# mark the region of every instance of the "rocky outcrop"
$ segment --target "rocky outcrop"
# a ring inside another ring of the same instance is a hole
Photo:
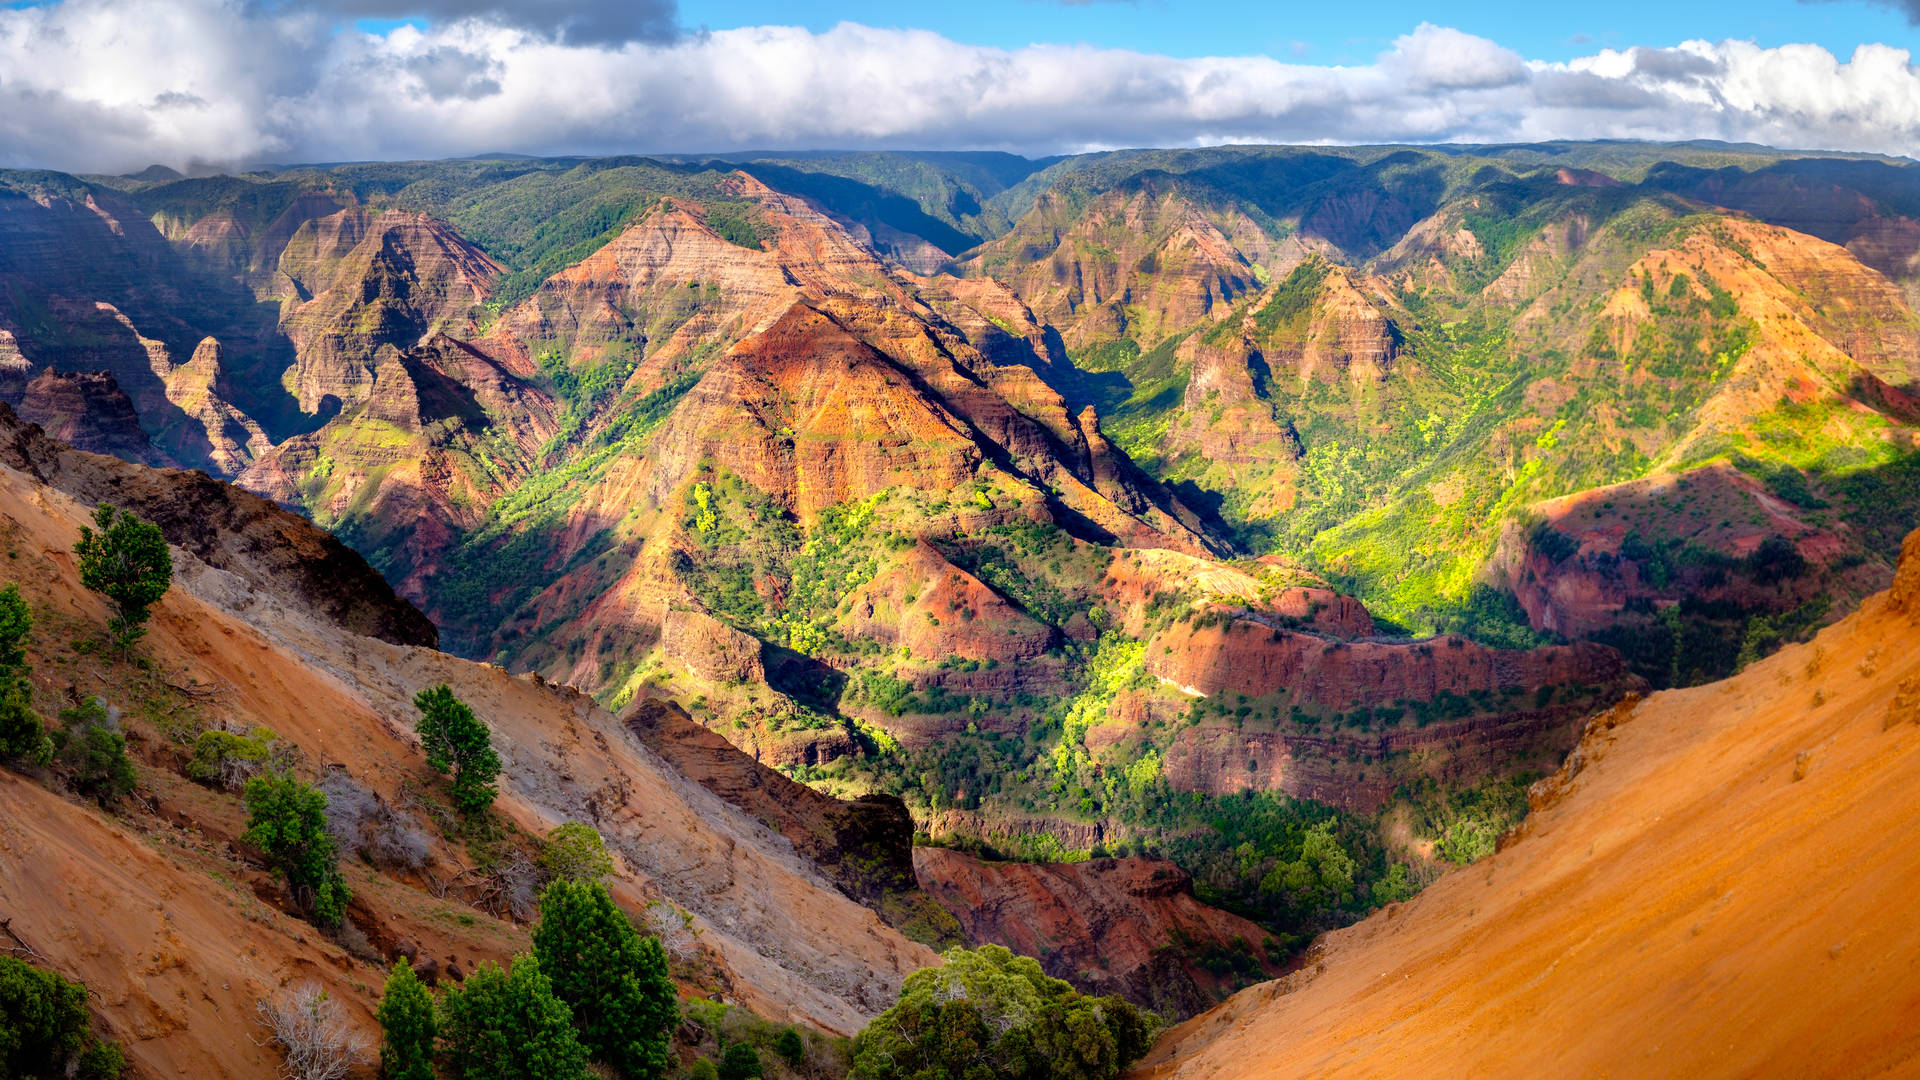
[[[889,651],[905,646],[911,656],[934,661],[953,657],[1014,663],[1037,657],[1054,642],[1054,630],[1027,615],[966,571],[956,567],[925,541],[920,541],[903,559],[849,596],[849,614],[839,623],[849,635],[875,641]]]
[[[253,590],[321,613],[348,631],[399,644],[433,647],[438,641],[437,629],[414,606],[399,598],[367,562],[332,535],[267,500],[197,472],[146,469],[115,458],[75,450],[49,438],[0,405],[0,462],[87,504],[111,504],[130,511],[160,527],[169,542],[216,569],[234,574]]]
[[[686,665],[694,674],[711,683],[765,682],[766,676],[762,655],[764,646],[757,638],[735,629],[706,613],[676,608],[669,610],[662,621],[659,647],[662,656]]]
[[[1284,275],[1307,251],[1296,236],[1277,240],[1239,209],[1219,203],[1196,184],[1162,175],[1139,178],[1088,199],[1080,193],[1047,190],[1007,235],[987,244],[964,268],[1005,282],[1074,349],[1119,336],[1131,337],[1146,348],[1193,324],[1222,317],[1238,298],[1256,289],[1255,262]]]
[[[10,399],[21,419],[38,425],[51,437],[79,449],[145,464],[159,464],[159,460],[130,398],[122,391],[110,372],[62,374],[47,368],[23,386],[18,399]]]
[[[1146,669],[1160,679],[1193,695],[1287,696],[1289,700],[1341,710],[1408,700],[1427,701],[1443,693],[1462,695],[1517,690],[1532,692],[1543,686],[1627,683],[1633,681],[1615,650],[1588,643],[1523,650],[1492,649],[1456,635],[1416,642],[1342,641],[1271,627],[1246,617],[1202,619],[1176,622],[1148,641]]]
[[[1256,972],[1275,973],[1278,967],[1263,958],[1266,933],[1253,922],[1204,905],[1193,896],[1191,877],[1168,861],[1139,858],[1100,858],[1078,863],[986,862],[947,848],[916,847],[913,864],[923,887],[957,917],[971,944],[1001,944],[1020,954],[1039,958],[1045,971],[1093,995],[1117,994],[1168,1019],[1184,1019],[1217,1001],[1216,992],[1232,985],[1200,964],[1208,955],[1237,957]]]
[[[1649,1032],[1659,1032],[1661,1072],[1698,1077],[1820,1074],[1842,1061],[1857,1072],[1895,1071],[1920,1052],[1920,1036],[1905,1022],[1920,998],[1908,974],[1920,959],[1920,941],[1906,934],[1920,850],[1891,840],[1920,826],[1920,815],[1907,795],[1920,780],[1920,730],[1898,706],[1920,681],[1911,615],[1891,610],[1891,595],[1720,683],[1659,693],[1594,718],[1561,772],[1539,785],[1535,809],[1494,855],[1321,940],[1298,972],[1242,993],[1166,1035],[1135,1077],[1420,1076],[1444,1060],[1450,1073],[1497,1078],[1645,1073]],[[1920,542],[1909,539],[1897,580],[1913,581]]]
[[[279,255],[275,294],[284,301],[280,328],[293,343],[297,357],[289,381],[303,411],[319,412],[326,397],[347,406],[370,396],[383,347],[408,351],[432,333],[447,330],[471,338],[471,310],[485,299],[502,268],[444,224],[424,214],[353,207],[301,223]]]
[[[644,699],[622,714],[621,722],[647,747],[675,770],[791,841],[795,850],[818,866],[847,896],[871,908],[896,925],[927,921],[927,900],[916,883],[912,849],[913,821],[898,797],[873,793],[848,802],[836,799],[790,779],[741,753],[725,738],[701,726],[674,703]]]

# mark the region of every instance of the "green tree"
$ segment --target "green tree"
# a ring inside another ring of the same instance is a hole
[[[309,912],[316,925],[338,926],[352,896],[338,869],[336,848],[328,830],[325,794],[286,774],[268,774],[247,781],[242,796],[250,817],[244,839],[264,852],[274,869],[284,876],[298,903]]]
[[[26,647],[31,633],[32,621],[31,614],[15,583],[8,583],[0,592],[0,760],[23,760],[36,766],[50,763],[54,748],[41,718],[32,706],[32,686],[27,677]]]
[[[380,1053],[382,1069],[387,1080],[434,1080],[433,1060],[438,1026],[433,998],[416,976],[410,962],[403,958],[395,964],[389,977],[376,1016],[384,1032]]]
[[[445,683],[418,692],[414,701],[421,714],[416,726],[430,766],[440,773],[452,773],[452,800],[464,814],[485,813],[496,796],[495,781],[501,769],[499,758],[492,747],[490,731]]]
[[[758,1080],[763,1074],[763,1068],[758,1053],[749,1043],[735,1041],[726,1047],[718,1067],[718,1080]]]
[[[484,961],[464,985],[447,991],[441,1001],[440,1031],[446,1061],[454,1080],[587,1080],[587,1053],[576,1035],[567,1005],[557,997],[537,958],[521,955],[513,961],[510,974]]]
[[[86,987],[9,956],[0,956],[0,1077],[112,1080],[120,1075],[125,1062],[117,1044],[96,1039],[90,1031]]]
[[[774,1041],[774,1049],[789,1065],[797,1068],[803,1063],[806,1052],[805,1045],[797,1030],[790,1026],[781,1031]]]
[[[615,868],[611,857],[607,853],[601,835],[591,826],[577,822],[566,822],[550,832],[540,857],[540,864],[550,879],[580,882],[601,882],[613,875]]]
[[[102,701],[96,698],[58,713],[63,726],[55,735],[56,761],[70,773],[74,789],[104,804],[111,804],[135,789],[136,773],[125,749],[125,739]]]
[[[1041,1080],[1109,1080],[1148,1050],[1158,1020],[1119,998],[1087,998],[1063,981],[1046,976],[1035,961],[996,945],[974,950],[955,948],[944,954],[946,964],[909,975],[897,1004],[872,1022],[854,1041],[850,1080],[986,1080],[991,1077],[1015,1076]]]
[[[108,625],[115,646],[124,652],[144,633],[150,609],[167,591],[171,585],[172,569],[170,553],[160,529],[129,512],[119,511],[109,505],[99,506],[93,519],[100,532],[83,526],[80,540],[75,546],[83,586],[106,596],[117,608]]]
[[[544,970],[552,973],[553,992],[568,1004],[582,1041],[594,1059],[612,1066],[634,1080],[651,1080],[664,1074],[672,1031],[678,1020],[678,1000],[665,953],[656,939],[640,935],[615,905],[603,883],[561,880],[551,883],[540,898],[541,918],[532,935],[534,951]]]

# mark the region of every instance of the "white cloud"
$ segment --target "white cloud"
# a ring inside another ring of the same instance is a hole
[[[1367,66],[1333,67],[1256,57],[1182,59],[1086,46],[1038,45],[1012,51],[959,44],[932,33],[844,24],[826,32],[767,26],[623,44],[581,44],[554,29],[511,25],[481,15],[378,35],[338,28],[325,13],[360,0],[264,7],[252,0],[61,0],[41,7],[0,10],[0,165],[116,171],[161,164],[444,157],[487,151],[590,153],[821,147],[1001,148],[1037,154],[1107,147],[1232,142],[1502,141],[1559,138],[1724,138],[1789,146],[1906,152],[1920,140],[1920,79],[1906,50],[1867,44],[1843,61],[1816,47],[1689,42],[1673,49],[1604,50],[1568,64],[1530,62],[1496,43],[1444,27],[1418,26]],[[472,4],[474,12],[524,10],[527,6]]]

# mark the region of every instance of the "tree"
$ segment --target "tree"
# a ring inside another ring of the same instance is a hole
[[[568,1004],[582,1041],[594,1059],[612,1066],[634,1080],[651,1080],[664,1074],[672,1029],[678,1021],[678,1004],[665,953],[656,939],[641,936],[613,903],[603,883],[558,880],[549,885],[540,901],[541,917],[532,934],[535,954],[551,977],[555,994]]]
[[[855,1038],[850,1080],[969,1080],[998,1076],[1016,1076],[1039,1080],[1108,1080],[1147,1052],[1158,1020],[1120,999],[1086,997],[1063,981],[1046,976],[1035,961],[994,945],[976,950],[950,949],[943,967],[924,969],[908,977],[897,1004],[872,1022]]]
[[[375,1016],[382,1026],[383,1039],[380,1051],[381,1066],[387,1080],[434,1080],[433,1062],[438,1025],[433,998],[416,976],[410,962],[403,957],[394,965]]]
[[[501,769],[500,760],[492,748],[490,731],[445,683],[418,692],[414,702],[422,715],[416,725],[430,766],[438,772],[452,774],[452,797],[456,807],[466,814],[484,813],[490,806],[496,794],[494,783]]]
[[[10,583],[0,590],[0,760],[23,760],[36,766],[50,763],[54,748],[41,718],[32,706],[32,686],[27,677],[26,647],[32,628],[31,614],[15,583]]]
[[[82,526],[80,540],[75,547],[84,587],[105,595],[117,608],[108,626],[115,645],[124,653],[143,634],[150,608],[169,590],[172,574],[171,556],[161,529],[128,512],[119,511],[109,505],[101,505],[93,517],[100,531]]]
[[[797,1068],[804,1062],[806,1051],[805,1045],[797,1030],[791,1026],[783,1029],[774,1041],[774,1050],[791,1066]]]
[[[281,1073],[290,1080],[344,1080],[366,1056],[367,1042],[340,1014],[338,1002],[316,983],[305,982],[270,999],[261,999],[256,1007],[273,1040],[286,1053]]]
[[[758,1053],[749,1043],[735,1041],[726,1047],[718,1067],[718,1080],[758,1080],[763,1074],[763,1068]]]
[[[112,1080],[120,1075],[125,1063],[117,1044],[96,1039],[91,1032],[86,987],[7,955],[0,957],[0,1077],[78,1077],[82,1080]]]
[[[325,795],[294,777],[281,773],[255,777],[246,784],[242,795],[250,817],[244,839],[264,852],[276,871],[284,876],[298,903],[309,912],[315,924],[329,927],[339,925],[352,894],[339,872],[335,844],[328,830]]]
[[[587,1053],[577,1037],[567,1005],[556,996],[537,958],[523,954],[513,961],[510,974],[485,961],[462,986],[448,990],[442,998],[440,1024],[442,1044],[451,1075],[458,1080],[587,1080]]]
[[[578,882],[600,882],[611,876],[615,869],[612,859],[607,853],[601,835],[591,826],[577,822],[567,822],[552,830],[540,855],[540,865],[551,880],[564,880]]]
[[[58,714],[63,726],[54,738],[57,762],[70,773],[74,789],[106,806],[135,790],[136,774],[125,750],[125,738],[102,700],[94,698],[81,705],[64,710]]]

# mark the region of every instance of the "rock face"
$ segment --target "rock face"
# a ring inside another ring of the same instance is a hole
[[[1242,211],[1203,205],[1206,196],[1191,184],[1155,176],[1100,194],[1088,203],[1049,190],[1009,234],[990,243],[965,268],[1004,281],[1075,348],[1123,333],[1150,347],[1173,332],[1227,312],[1235,300],[1255,289],[1254,261],[1282,275],[1307,251],[1296,239],[1275,241]]]
[[[850,802],[832,798],[794,781],[743,754],[721,736],[703,727],[672,703],[646,699],[622,715],[622,722],[642,743],[675,770],[788,839],[799,853],[817,865],[847,896],[871,908],[897,926],[926,917],[928,902],[915,878],[912,820],[898,797],[874,794]]]
[[[436,331],[451,330],[470,337],[470,310],[485,299],[501,267],[442,223],[423,214],[353,207],[300,224],[279,255],[274,294],[283,300],[282,330],[293,343],[297,358],[290,382],[304,411],[317,414],[328,396],[345,406],[357,403],[372,394],[383,347],[408,350]]]
[[[1134,1075],[1142,1077],[1413,1076],[1443,1060],[1463,1076],[1626,1075],[1646,1070],[1647,1032],[1659,1032],[1661,1071],[1701,1077],[1816,1074],[1840,1062],[1862,1073],[1898,1071],[1920,1051],[1920,1036],[1903,1020],[1920,1007],[1920,990],[1906,974],[1920,959],[1920,940],[1906,932],[1912,889],[1920,886],[1920,851],[1888,840],[1920,826],[1920,810],[1904,795],[1920,778],[1920,729],[1898,705],[1920,681],[1913,620],[1893,600],[1911,603],[1920,539],[1909,538],[1897,580],[1910,584],[1721,683],[1657,694],[1595,717],[1560,774],[1536,785],[1533,813],[1490,859],[1436,881],[1414,899],[1325,937],[1299,972],[1242,993],[1168,1034]]]
[[[984,862],[948,848],[914,848],[913,862],[923,887],[958,917],[970,943],[1001,944],[1020,954],[1038,957],[1049,975],[1068,980],[1088,994],[1116,994],[1169,1019],[1182,1019],[1212,1004],[1225,981],[1197,963],[1197,952],[1244,956],[1260,970],[1273,971],[1260,957],[1267,934],[1253,922],[1204,905],[1193,896],[1191,878],[1168,861],[1138,858],[1102,859],[1066,864]]]
[[[1576,683],[1612,683],[1630,678],[1614,650],[1585,643],[1525,650],[1497,650],[1454,635],[1415,643],[1333,640],[1272,627],[1250,619],[1238,618],[1222,623],[1177,622],[1148,642],[1146,668],[1156,677],[1197,695],[1241,694],[1252,698],[1285,693],[1293,701],[1339,709],[1386,704],[1402,699],[1427,700],[1443,693],[1464,695]]]
[[[197,472],[146,469],[115,458],[78,451],[51,440],[0,405],[0,463],[88,504],[109,503],[132,512],[160,527],[169,543],[216,569],[235,574],[260,595],[322,613],[346,630],[398,644],[433,647],[439,639],[435,627],[414,606],[399,598],[365,560],[327,532],[267,500]]]
[[[894,1000],[904,975],[938,959],[847,897],[787,840],[671,767],[583,695],[420,647],[360,636],[314,580],[329,578],[370,606],[379,600],[377,579],[331,559],[317,529],[257,498],[201,476],[151,470],[59,446],[0,410],[0,519],[23,591],[47,627],[99,627],[107,605],[80,585],[69,549],[94,497],[108,497],[160,522],[176,543],[174,587],[156,607],[142,651],[184,691],[169,699],[169,720],[237,730],[266,726],[297,751],[303,773],[341,774],[420,832],[425,874],[446,882],[470,864],[436,831],[417,821],[400,793],[431,780],[411,731],[415,690],[445,681],[488,722],[504,767],[495,808],[513,835],[541,835],[563,820],[593,823],[617,859],[611,889],[620,908],[636,915],[656,900],[688,913],[703,959],[729,998],[771,1019],[849,1036]],[[369,941],[349,952],[279,908],[282,888],[243,852],[244,814],[235,798],[182,780],[175,745],[140,706],[154,691],[40,632],[31,646],[37,705],[48,713],[66,699],[56,669],[82,674],[117,706],[140,764],[140,798],[122,815],[101,814],[11,770],[0,774],[0,848],[8,853],[0,897],[11,930],[46,966],[87,983],[97,994],[95,1014],[141,1076],[265,1077],[280,1065],[280,1053],[256,1045],[255,1001],[312,981],[338,1001],[355,1030],[373,1030],[376,989],[394,956],[432,956],[444,978],[527,949],[526,927],[456,884],[436,894],[420,872],[342,860],[356,898],[347,918]],[[874,836],[902,837],[899,807],[868,807]],[[903,853],[893,873],[912,882]]]
[[[40,425],[48,436],[83,450],[110,455],[137,463],[158,464],[157,456],[130,398],[122,391],[110,372],[59,374],[48,368],[26,383],[17,399],[10,399],[21,419]]]

